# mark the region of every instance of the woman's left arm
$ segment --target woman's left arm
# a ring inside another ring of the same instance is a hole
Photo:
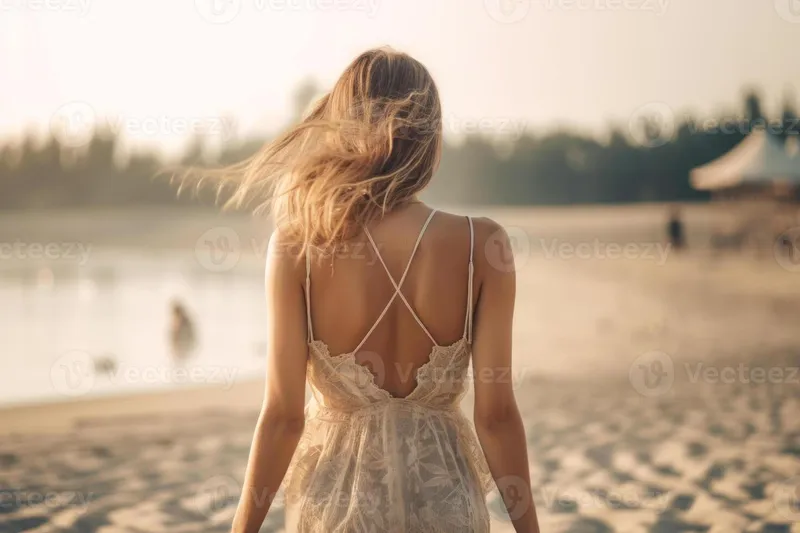
[[[304,427],[305,383],[308,352],[307,337],[307,324],[304,295],[305,263],[286,251],[292,249],[282,242],[276,231],[270,240],[266,268],[266,294],[268,315],[267,336],[268,347],[266,387],[265,396],[253,439],[242,492],[232,525],[233,533],[256,533],[260,528],[283,479],[300,438]]]

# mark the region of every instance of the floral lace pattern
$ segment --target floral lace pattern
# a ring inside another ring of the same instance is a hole
[[[449,346],[435,346],[428,362],[417,370],[417,387],[405,398],[395,398],[377,385],[370,370],[356,362],[353,354],[331,356],[325,342],[311,340],[308,379],[314,398],[308,409],[305,430],[284,481],[287,511],[287,531],[339,533],[489,532],[489,521],[485,497],[493,485],[491,475],[471,424],[460,410],[459,404],[466,390],[465,380],[470,360],[469,343],[464,338]]]

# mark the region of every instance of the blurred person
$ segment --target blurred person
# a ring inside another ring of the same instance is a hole
[[[100,375],[112,375],[117,371],[118,365],[116,359],[112,353],[105,353],[104,354],[93,359],[94,372]]]
[[[670,246],[672,250],[679,251],[683,250],[685,246],[684,225],[681,216],[681,212],[677,206],[672,206],[669,211],[667,226],[667,233]]]
[[[490,521],[485,498],[495,480],[517,532],[539,532],[532,496],[525,434],[510,379],[475,379],[474,432],[460,409],[470,363],[476,376],[508,376],[512,365],[511,339],[516,283],[513,269],[495,267],[483,251],[496,240],[510,253],[509,237],[497,223],[437,211],[417,199],[438,168],[442,146],[442,112],[437,88],[426,67],[407,55],[385,48],[364,52],[351,63],[332,88],[297,125],[248,160],[223,170],[188,172],[182,178],[210,176],[236,185],[228,205],[237,206],[258,198],[258,211],[270,209],[277,222],[267,255],[266,288],[268,310],[267,387],[232,528],[233,532],[257,533],[279,488],[285,488],[287,531],[339,533],[359,531],[406,532],[419,531],[488,532]],[[336,253],[354,244],[374,250],[379,264],[371,264],[361,255]],[[306,411],[305,382],[310,384],[314,400]]]
[[[800,235],[798,235],[794,232],[786,231],[778,237],[778,241],[777,252],[780,258],[788,262],[788,264],[800,264]]]
[[[171,304],[171,314],[169,330],[169,339],[172,356],[175,361],[179,363],[185,362],[195,349],[196,345],[196,339],[195,328],[184,306],[181,302],[174,300]]]

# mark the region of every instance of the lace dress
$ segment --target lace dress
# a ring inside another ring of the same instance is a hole
[[[400,290],[422,236],[434,213],[432,212],[421,231],[400,282],[394,281],[370,234],[366,233],[395,288],[394,295],[358,347],[349,353],[332,356],[325,342],[313,338],[310,315],[310,276],[306,280],[310,358],[307,378],[313,394],[303,434],[284,481],[287,517],[287,532],[361,533],[454,532],[489,532],[489,520],[485,498],[492,486],[492,478],[472,426],[460,410],[460,402],[466,390],[466,377],[470,362],[471,327],[473,227],[469,220],[471,240],[468,299],[463,337],[450,346],[438,346]],[[429,361],[417,370],[415,388],[406,398],[396,398],[376,384],[373,373],[355,360],[356,354],[399,295],[434,344]]]

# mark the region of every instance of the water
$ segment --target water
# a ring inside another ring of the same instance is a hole
[[[2,353],[4,372],[0,373],[0,404],[53,400],[183,386],[222,385],[264,373],[265,309],[263,294],[263,277],[253,270],[228,273],[213,273],[198,267],[189,252],[153,253],[118,251],[102,255],[95,254],[86,266],[41,262],[4,265],[4,275],[0,284]],[[195,324],[200,345],[185,365],[176,364],[171,357],[168,340],[170,304],[174,297],[183,302]],[[108,358],[116,362],[117,372],[109,375],[92,369],[93,362]],[[83,382],[69,381],[72,370],[90,374]]]

